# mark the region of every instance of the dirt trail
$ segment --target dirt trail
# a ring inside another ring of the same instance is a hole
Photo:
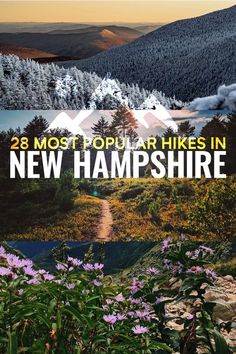
[[[102,215],[100,221],[97,232],[97,240],[102,241],[109,241],[111,240],[110,236],[111,236],[113,220],[112,215],[110,209],[109,203],[108,201],[104,199],[101,204],[102,211]]]

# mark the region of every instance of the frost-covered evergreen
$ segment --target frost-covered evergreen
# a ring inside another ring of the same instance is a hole
[[[149,102],[148,98],[152,96],[152,100],[159,102],[166,108],[180,108],[184,106],[183,102],[179,101],[174,98],[168,98],[161,92],[155,90],[151,92],[147,90],[138,88],[138,85],[132,85],[121,83],[117,80],[107,77],[103,79],[98,76],[94,73],[83,72],[74,67],[69,69],[61,68],[53,64],[42,65],[32,60],[21,60],[17,57],[13,55],[0,55],[0,109],[54,109],[59,110],[76,109],[115,109],[121,104],[126,103],[130,108],[137,109],[150,109],[149,104],[148,107],[143,102]]]

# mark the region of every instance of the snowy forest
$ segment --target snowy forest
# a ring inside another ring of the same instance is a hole
[[[110,84],[113,88],[109,95],[109,89],[100,100],[96,90],[105,80],[94,73],[83,72],[74,67],[69,69],[61,68],[53,64],[42,65],[32,60],[20,60],[17,56],[11,55],[0,55],[0,109],[26,109],[48,109],[72,110],[92,108],[93,109],[114,109],[118,107],[121,100],[126,100],[127,105],[131,108],[136,109],[140,108],[145,109],[142,104],[150,95],[154,95],[159,102],[167,109],[181,109],[184,105],[184,103],[174,98],[167,98],[164,93],[155,90],[149,91],[141,88],[136,84],[131,85],[122,83],[114,79],[110,79]]]
[[[108,70],[115,77],[123,82],[137,83],[140,87],[151,90],[156,88],[170,97],[174,96],[184,101],[190,101],[197,97],[212,95],[222,83],[229,85],[235,82],[236,74],[235,56],[236,52],[235,38],[236,28],[236,6],[235,6],[198,17],[174,22],[166,25],[126,45],[116,47],[86,59],[61,63],[61,65],[69,67],[74,65],[84,71],[94,71],[99,75],[104,75]]]

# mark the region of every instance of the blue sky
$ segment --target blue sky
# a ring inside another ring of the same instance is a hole
[[[41,115],[46,119],[47,119],[49,123],[52,122],[56,115],[60,113],[62,111],[50,110],[51,111],[38,110],[32,111],[34,110],[27,111],[19,110],[9,111],[0,111],[0,131],[2,130],[6,130],[10,128],[14,129],[18,127],[24,128],[27,124],[30,121],[37,115]],[[68,114],[73,118],[77,113],[76,111],[67,111]]]
[[[41,115],[51,123],[58,114],[64,111],[54,110],[47,111],[43,110],[28,110],[30,111],[16,110],[0,111],[0,130],[7,130],[11,128],[15,129],[18,127],[23,128],[37,115]],[[196,126],[196,133],[199,134],[201,129],[206,123],[208,121],[218,112],[214,111],[210,111],[191,112],[187,110],[182,110],[180,111],[171,111],[170,114],[177,124],[189,119],[192,125]],[[99,111],[95,111],[91,118],[86,119],[81,125],[81,128],[86,132],[87,136],[92,136],[91,126],[103,115],[109,121],[112,119],[108,117],[108,111]],[[150,128],[147,130],[143,128],[138,132],[139,135],[144,137],[151,134],[162,134],[164,128],[150,125]],[[78,114],[78,111],[67,110],[66,113],[73,118]],[[221,111],[219,113],[225,114],[228,112]]]

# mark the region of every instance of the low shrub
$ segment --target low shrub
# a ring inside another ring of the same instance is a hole
[[[67,212],[73,209],[75,202],[74,204],[74,200],[75,194],[72,192],[67,190],[63,190],[59,192],[58,193],[56,198],[56,202],[58,205],[59,210],[63,212]]]
[[[161,218],[160,220],[160,213],[161,203],[159,199],[156,199],[156,200],[152,202],[149,206],[149,209],[148,210],[151,217],[154,223],[156,223],[160,222]]]
[[[194,196],[195,192],[194,188],[191,183],[190,181],[183,181],[182,183],[178,183],[175,185],[175,189],[177,196]]]
[[[122,201],[128,200],[129,199],[133,199],[140,195],[144,191],[144,187],[128,187],[130,188],[125,189],[120,193],[119,198]]]

